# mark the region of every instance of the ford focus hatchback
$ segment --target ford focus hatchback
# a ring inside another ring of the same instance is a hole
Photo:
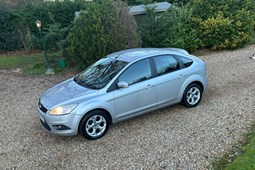
[[[80,134],[88,139],[93,140],[100,138],[106,133],[111,124],[143,114],[164,107],[181,102],[184,105],[188,107],[194,107],[198,105],[202,98],[202,94],[206,89],[208,84],[207,79],[206,66],[203,60],[191,55],[185,50],[173,48],[141,48],[137,49],[131,49],[118,52],[109,55],[101,59],[89,67],[79,74],[49,89],[40,96],[37,106],[40,120],[44,128],[49,132],[59,135],[68,136]]]

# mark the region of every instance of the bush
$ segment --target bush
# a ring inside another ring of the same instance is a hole
[[[97,4],[91,3],[88,7],[86,11],[82,11],[80,14],[79,18],[75,19],[74,26],[71,30],[69,36],[69,40],[70,46],[67,51],[68,51],[68,55],[67,58],[69,63],[75,62],[78,66],[78,67],[83,68],[91,64],[91,63],[105,55],[106,49],[106,43],[105,39],[104,30],[100,16],[100,12],[96,5]]]
[[[78,11],[82,9],[85,9],[86,5],[85,0],[77,0],[73,1],[67,0],[62,1],[50,1],[33,4],[34,3],[28,3],[22,8],[14,12],[16,17],[16,23],[19,33],[19,37],[21,40],[23,48],[30,51],[34,49],[37,49],[41,47],[39,40],[35,40],[40,38],[39,34],[38,29],[35,24],[35,22],[38,18],[42,23],[42,31],[45,36],[46,47],[50,50],[59,50],[59,44],[62,39],[66,37],[66,31],[72,23],[74,19],[74,15],[75,11]]]
[[[45,41],[46,49],[52,51],[60,51],[61,49],[61,43],[66,37],[69,30],[68,28],[61,29],[60,26],[61,25],[56,23],[54,24],[50,24],[48,28],[46,30],[47,32],[44,37]]]
[[[183,48],[190,51],[193,51],[197,49],[199,45],[199,41],[197,31],[190,26],[192,12],[192,8],[187,5],[180,7],[172,6],[169,10],[162,15],[158,15],[155,11],[155,7],[150,8],[149,6],[146,10],[147,14],[147,18],[145,24],[140,28],[140,32],[142,39],[142,43],[144,47],[174,47]]]
[[[73,1],[67,0],[63,0],[65,1],[50,1],[42,2],[38,4],[29,3],[23,8],[22,8],[14,13],[17,15],[17,23],[19,27],[21,27],[28,26],[31,32],[37,34],[38,30],[35,25],[35,22],[38,18],[42,23],[42,28],[48,28],[50,24],[60,24],[60,28],[64,28],[68,26],[72,23],[74,19],[74,15],[75,11],[78,11],[82,9],[85,9],[86,5],[85,0],[76,0],[72,2]]]
[[[139,39],[135,31],[134,32],[135,27],[131,30],[125,27],[129,24],[124,24],[120,21],[121,15],[119,12],[122,10],[117,10],[117,6],[113,1],[109,0],[105,0],[100,2],[90,2],[87,7],[85,11],[81,12],[79,17],[75,20],[74,25],[70,32],[67,42],[66,46],[68,46],[64,53],[69,63],[75,63],[79,68],[83,69],[107,54],[124,49],[133,47],[137,47],[139,44]],[[123,8],[127,8],[124,5]],[[128,22],[131,24],[132,26],[132,22]],[[130,34],[126,34],[128,33],[128,29]],[[130,21],[129,19],[125,21]],[[128,41],[131,39],[133,41]]]
[[[165,39],[164,33],[162,30],[166,29],[165,25],[164,27],[164,22],[165,22],[162,18],[158,18],[157,13],[156,15],[155,8],[157,6],[146,6],[146,17],[145,22],[143,22],[139,28],[139,32],[141,36],[142,42],[142,46],[145,47],[161,47],[164,45],[162,44]]]
[[[252,41],[253,36],[254,38],[255,10],[255,0],[238,0],[234,1],[230,0],[213,0],[209,1],[193,0],[191,3],[194,9],[193,17],[192,18],[193,24],[192,26],[197,29],[199,33],[198,35],[202,42],[201,45],[208,48],[215,49],[233,49],[242,47],[246,44]]]
[[[167,31],[165,37],[167,38],[163,41],[163,45],[167,47],[176,47],[185,49],[189,51],[194,51],[199,47],[200,41],[198,37],[198,33],[197,30],[193,29],[191,26],[191,18],[193,11],[192,7],[188,5],[184,5],[186,6],[177,7],[173,7],[168,11],[166,16],[163,22],[166,26],[165,27]]]
[[[18,34],[17,30],[14,24],[14,21],[15,17],[10,11],[6,9],[2,6],[0,6],[0,33],[1,31],[0,38],[0,52],[12,51],[17,49],[19,47],[19,43]]]
[[[157,2],[166,2],[166,1],[172,4],[174,3],[175,4],[181,4],[179,5],[183,4],[183,5],[187,4],[190,0],[156,0],[158,1],[150,0],[122,0],[128,3],[128,5],[133,6],[131,5],[135,5],[144,4],[144,2],[150,2],[148,3]]]

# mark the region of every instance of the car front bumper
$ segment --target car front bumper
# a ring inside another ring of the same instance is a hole
[[[42,126],[46,131],[56,135],[63,136],[73,136],[78,134],[78,129],[79,123],[81,119],[80,115],[76,115],[78,114],[71,113],[64,115],[56,116],[52,116],[47,113],[42,112],[37,105],[36,108]]]

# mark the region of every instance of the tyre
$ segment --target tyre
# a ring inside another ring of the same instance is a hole
[[[183,105],[190,108],[195,107],[199,104],[202,98],[202,91],[200,86],[196,84],[190,84],[185,90],[183,95],[182,102]]]
[[[98,110],[93,110],[95,111],[88,112],[83,118],[80,123],[79,130],[80,133],[86,138],[90,140],[95,140],[100,138],[105,135],[105,134],[108,130],[111,122],[109,117],[104,111]]]

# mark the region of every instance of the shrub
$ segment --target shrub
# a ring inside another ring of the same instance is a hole
[[[148,2],[151,3],[156,1],[150,0],[122,0],[128,3],[128,5],[135,5],[144,4],[144,2]],[[187,4],[190,0],[158,0],[155,2],[166,2],[166,1],[172,4],[174,3],[175,4],[183,4],[183,5]]]
[[[133,20],[130,20],[129,15],[126,19],[126,23],[121,21],[121,11],[126,11],[128,10],[118,10],[118,5],[114,2],[110,0],[103,0],[105,1],[90,2],[87,7],[85,11],[81,12],[80,16],[75,20],[74,25],[69,34],[66,46],[67,48],[64,53],[69,63],[75,63],[79,68],[83,69],[107,54],[124,49],[139,46],[139,39],[134,27],[131,29],[127,28],[127,26],[134,25]],[[128,7],[122,6],[124,9]]]
[[[60,28],[60,24],[56,23],[54,24],[50,24],[48,28],[47,29],[46,28],[47,32],[44,37],[45,41],[46,49],[52,51],[60,51],[61,49],[61,43],[65,38],[67,36],[65,32],[67,30]]]
[[[155,11],[155,6],[151,8],[148,6],[146,10],[147,14],[147,18],[145,24],[140,28],[140,32],[142,39],[142,43],[144,47],[174,47],[183,48],[188,50],[193,51],[197,49],[199,45],[199,40],[197,35],[197,31],[190,26],[192,12],[192,8],[187,5],[180,7],[172,6],[169,10],[162,15],[158,15]]]
[[[72,62],[76,63],[79,68],[82,68],[86,67],[96,60],[100,59],[104,54],[105,56],[106,48],[106,44],[103,25],[100,16],[100,12],[96,5],[97,4],[91,3],[88,7],[86,11],[82,11],[80,14],[79,18],[75,19],[74,25],[70,32],[69,36],[69,40],[70,46],[67,51],[68,51],[68,55],[67,58],[69,63],[73,63]]]
[[[166,39],[163,41],[164,46],[171,47],[176,47],[185,49],[189,51],[194,51],[199,47],[200,41],[198,37],[198,33],[197,30],[193,29],[191,26],[191,18],[193,10],[191,6],[187,5],[179,7],[173,7],[168,11],[164,22],[166,25],[166,36],[165,34]]]
[[[74,19],[74,12],[83,9],[85,9],[86,5],[85,0],[77,0],[73,1],[67,0],[62,1],[50,1],[33,4],[34,3],[27,3],[24,7],[20,9],[15,11],[16,19],[16,23],[19,33],[19,37],[21,40],[23,48],[30,51],[35,48],[37,49],[40,48],[39,40],[35,40],[40,37],[38,32],[38,28],[35,26],[35,22],[38,18],[42,23],[42,31],[45,36],[45,40],[47,47],[51,50],[59,50],[59,44],[62,39],[66,37],[66,31],[72,23]]]
[[[73,1],[67,0],[63,0],[65,1],[49,1],[38,3],[39,4],[27,3],[25,7],[18,10],[14,13],[17,15],[17,23],[19,27],[28,26],[31,32],[34,33],[38,32],[38,31],[35,25],[35,22],[38,18],[42,23],[42,28],[47,28],[51,24],[60,24],[60,28],[64,28],[68,26],[73,22],[74,16],[75,11],[78,11],[82,9],[85,9],[86,5],[85,0],[77,0]]]
[[[139,35],[137,31],[137,24],[134,18],[134,17],[129,14],[129,6],[125,3],[119,0],[115,1],[113,1],[116,8],[117,16],[117,20],[119,23],[121,27],[119,27],[118,31],[120,32],[124,39],[125,44],[123,48],[127,48],[140,47],[141,43],[141,40]]]
[[[158,17],[155,11],[156,6],[146,6],[146,17],[145,22],[143,22],[139,28],[139,32],[141,36],[142,42],[142,46],[145,47],[159,47],[163,46],[162,44],[165,38],[163,34],[165,33],[161,30],[165,30],[166,28],[164,25],[164,21],[162,18],[158,18]]]
[[[197,0],[193,0],[191,3],[194,9],[194,11],[192,19],[193,23],[193,27],[197,29],[199,33],[198,35],[201,40],[201,45],[213,49],[225,49],[223,48],[232,49],[239,48],[252,41],[252,39],[254,36],[254,31],[255,1],[251,0],[238,0],[234,1],[230,0],[215,0],[207,1]]]
[[[15,16],[8,10],[3,6],[0,6],[0,33],[1,31],[0,38],[0,52],[12,51],[17,49],[19,46],[19,44],[18,33],[14,23]]]

